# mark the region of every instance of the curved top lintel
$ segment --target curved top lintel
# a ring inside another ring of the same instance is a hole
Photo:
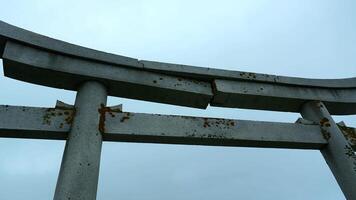
[[[9,24],[2,21],[0,21],[0,52],[3,51],[6,41],[11,40],[23,43],[29,45],[59,53],[110,64],[140,69],[171,75],[193,78],[200,80],[209,81],[216,79],[241,80],[279,84],[295,85],[311,87],[334,88],[356,88],[356,78],[334,79],[312,79],[292,77],[280,76],[264,74],[236,71],[218,69],[166,63],[141,60],[128,57],[112,54],[76,45],[44,36]]]
[[[310,79],[262,74],[199,67],[141,60],[103,52],[75,45],[31,32],[0,21],[0,53],[3,63],[5,76],[24,81],[61,89],[76,90],[81,83],[90,80],[99,81],[107,87],[109,95],[113,96],[198,108],[205,108],[209,105],[223,107],[253,109],[290,112],[299,112],[302,105],[307,101],[323,101],[331,114],[343,115],[348,114],[356,114],[356,78],[338,79]]]

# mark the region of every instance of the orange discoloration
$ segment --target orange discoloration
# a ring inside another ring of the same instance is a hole
[[[102,133],[106,132],[105,131],[105,125],[106,117],[106,113],[109,113],[111,117],[115,117],[115,114],[114,113],[122,112],[122,110],[120,109],[113,109],[109,107],[107,107],[103,104],[101,104],[99,110],[98,108],[99,115],[100,113],[99,124],[99,131]]]
[[[326,127],[330,127],[331,125],[329,119],[328,119],[324,117],[325,118],[323,118],[320,120],[320,124],[323,128],[325,126]]]

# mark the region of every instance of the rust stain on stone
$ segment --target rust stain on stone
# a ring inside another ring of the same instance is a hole
[[[347,157],[353,159],[353,166],[354,164],[353,168],[356,173],[356,155],[353,149],[353,148],[348,145],[345,145],[344,149],[345,151],[345,155],[349,156]]]
[[[120,122],[126,122],[124,121],[130,119],[130,113],[124,113],[124,115],[120,120]]]
[[[106,117],[106,113],[109,113],[111,117],[115,117],[115,115],[114,113],[122,112],[122,110],[118,108],[117,109],[113,109],[109,107],[107,107],[103,104],[101,104],[99,110],[98,108],[99,115],[100,113],[99,122],[99,128],[98,128],[101,133],[104,133],[105,131],[105,125]]]
[[[354,128],[349,127],[345,126],[344,126],[337,124],[339,128],[343,134],[346,138],[348,140],[352,143],[353,146],[356,146],[356,129]]]
[[[331,137],[330,131],[329,133],[327,130],[322,129],[321,131],[324,139],[329,140]]]
[[[353,150],[350,146],[346,145],[345,144],[344,150],[345,148],[345,154],[349,157],[356,158],[356,156]]]
[[[74,108],[69,109],[67,108],[62,107],[60,108],[56,107],[58,108],[50,108],[46,109],[45,113],[42,119],[43,120],[43,124],[51,125],[52,121],[53,116],[54,117],[66,115],[66,118],[64,119],[67,124],[71,124],[74,118],[75,110]],[[61,128],[64,126],[60,127]]]
[[[244,78],[251,79],[256,79],[256,74],[254,73],[248,72],[250,73],[244,72],[240,72],[240,74],[239,75]]]
[[[209,127],[214,126],[218,128],[224,129],[228,129],[235,126],[236,124],[237,123],[233,120],[224,119],[216,118],[203,118],[203,127],[205,128]]]
[[[72,124],[75,116],[75,110],[74,110],[70,113],[69,113],[65,119],[66,123],[68,124]]]
[[[324,127],[330,127],[331,125],[329,119],[328,119],[324,117],[324,118],[321,119],[320,122],[319,122],[322,127],[326,126]]]

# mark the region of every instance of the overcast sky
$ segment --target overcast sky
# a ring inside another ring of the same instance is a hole
[[[356,76],[356,1],[352,0],[273,0],[229,0],[210,1],[177,0],[131,1],[127,0],[97,1],[82,0],[78,1],[64,1],[26,0],[20,1],[0,0],[1,4],[0,20],[45,35],[87,47],[141,59],[244,71],[313,78],[342,78]],[[247,148],[235,148],[125,143],[104,143],[103,147],[97,200],[112,200],[116,199],[135,200],[194,200],[198,199],[215,200],[249,199],[294,200],[308,199],[315,200],[334,200],[345,199],[321,155],[318,151]],[[21,200],[28,199],[45,200],[52,199],[55,187],[64,146],[64,141],[10,139],[0,139],[0,200]],[[293,122],[298,118],[300,114],[235,109],[211,108],[202,110],[110,97],[108,105],[123,104],[125,111],[219,117],[238,119]],[[75,92],[49,88],[5,78],[1,69],[0,84],[0,104],[52,107],[57,99],[70,103],[74,102]],[[336,116],[336,121],[344,120],[347,125],[356,126],[356,116]]]

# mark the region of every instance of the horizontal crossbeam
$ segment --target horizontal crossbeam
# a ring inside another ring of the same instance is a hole
[[[44,139],[56,139],[63,140],[67,139],[68,133],[70,129],[72,121],[73,121],[74,113],[73,109],[61,108],[44,108],[32,107],[16,106],[0,105],[0,137],[19,138]]]
[[[260,147],[279,148],[308,149],[319,149],[327,144],[327,140],[323,138],[319,125],[309,125],[294,123],[283,123],[213,118],[150,114],[123,112],[119,109],[112,109],[107,107],[103,107],[97,111],[101,114],[99,129],[102,132],[104,141],[112,141],[154,143],[200,145],[225,146]],[[0,137],[19,138],[48,139],[54,139],[65,140],[70,129],[74,114],[74,110],[69,108],[62,107],[52,108],[44,108],[13,106],[6,106],[0,106]]]

